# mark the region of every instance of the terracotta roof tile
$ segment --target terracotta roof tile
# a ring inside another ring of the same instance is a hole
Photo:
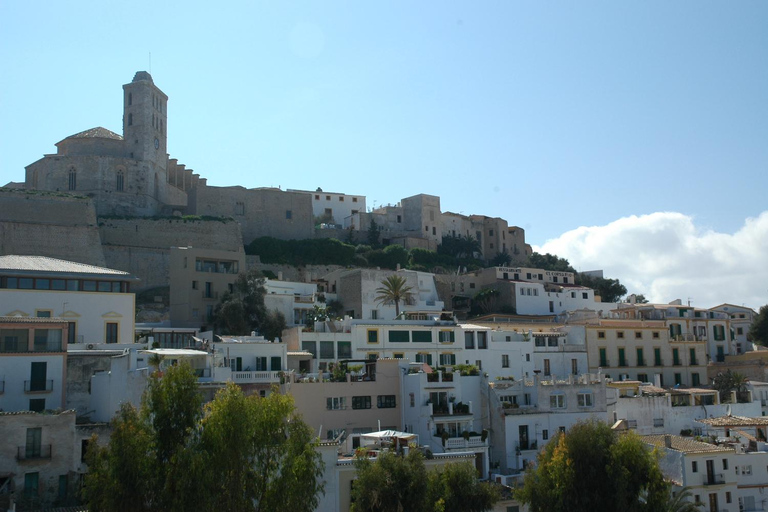
[[[696,441],[691,438],[674,435],[647,435],[640,438],[646,443],[660,448],[669,449],[685,453],[698,453],[721,452],[733,452],[734,449]],[[670,438],[671,444],[671,448],[667,448],[665,440],[666,437]]]

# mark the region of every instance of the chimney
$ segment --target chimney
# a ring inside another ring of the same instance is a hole
[[[671,449],[672,447],[672,440],[671,435],[666,434],[665,436],[664,434],[664,443],[666,448]]]

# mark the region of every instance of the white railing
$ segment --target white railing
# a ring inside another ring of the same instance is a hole
[[[231,373],[232,377],[232,381],[236,383],[278,383],[280,380],[280,374],[284,372],[274,371],[234,371]]]
[[[483,441],[481,436],[470,436],[468,440],[466,440],[462,437],[453,438],[449,438],[446,440],[445,447],[447,449],[460,449],[478,447],[484,447],[487,443]]]

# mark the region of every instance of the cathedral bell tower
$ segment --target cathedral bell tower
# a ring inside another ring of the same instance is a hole
[[[126,156],[138,160],[153,162],[156,167],[165,170],[167,158],[167,105],[168,97],[160,89],[155,86],[150,74],[144,71],[139,71],[135,75],[131,83],[123,85],[124,94],[123,134],[126,150]]]

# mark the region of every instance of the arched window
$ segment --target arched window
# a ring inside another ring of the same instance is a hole
[[[128,104],[129,106],[132,105],[132,93],[129,93],[128,96]]]
[[[119,170],[117,171],[116,180],[116,190],[122,192],[124,189],[124,174],[123,170]]]
[[[133,121],[132,117],[132,113],[129,113],[128,116],[128,126],[132,126],[133,123],[131,122]]]
[[[77,180],[76,169],[74,168],[70,168],[68,174],[68,190],[76,190]]]

